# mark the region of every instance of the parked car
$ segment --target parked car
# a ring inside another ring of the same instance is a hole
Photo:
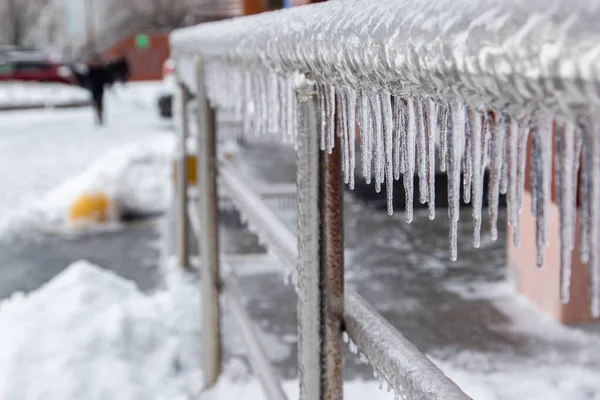
[[[173,113],[172,109],[173,107],[173,95],[176,87],[175,64],[172,59],[168,59],[163,63],[162,70],[162,74],[163,78],[162,83],[162,87],[159,93],[158,100],[158,107],[159,113],[162,118],[171,118]]]
[[[56,61],[49,56],[42,52],[31,50],[25,51],[19,50],[3,52],[0,56],[0,81],[35,81],[42,82],[73,83],[73,75],[70,67]]]

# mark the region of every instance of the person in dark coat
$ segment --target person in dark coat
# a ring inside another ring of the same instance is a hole
[[[79,84],[87,89],[91,92],[92,103],[96,116],[96,123],[100,125],[104,124],[104,93],[107,86],[111,86],[115,81],[126,82],[129,77],[129,66],[125,56],[113,62],[106,63],[99,54],[93,54],[85,71],[73,71]]]

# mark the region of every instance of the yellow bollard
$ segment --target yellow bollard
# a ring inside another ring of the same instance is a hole
[[[188,185],[192,186],[197,184],[197,159],[195,155],[187,155],[187,161]],[[177,161],[173,159],[172,164],[172,176],[173,182],[177,183]]]
[[[83,222],[87,222],[104,223],[110,220],[111,201],[107,195],[100,192],[94,193],[85,193],[78,197],[71,205],[69,212],[69,222],[72,224],[77,224]]]

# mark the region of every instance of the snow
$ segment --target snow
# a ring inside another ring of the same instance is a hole
[[[12,227],[19,229],[25,223],[37,226],[58,222],[65,217],[65,212],[70,202],[77,196],[88,190],[98,189],[116,197],[123,208],[141,212],[150,212],[165,208],[165,187],[158,184],[167,181],[170,169],[167,164],[174,139],[174,135],[168,123],[159,119],[155,103],[160,83],[144,83],[115,87],[106,95],[107,123],[104,127],[95,127],[91,109],[4,112],[0,114],[0,180],[3,184],[3,195],[0,199],[0,232]]]
[[[24,107],[39,106],[52,107],[77,103],[88,102],[90,96],[88,91],[77,86],[57,83],[17,82],[0,82],[0,110],[4,107]]]
[[[199,363],[200,319],[200,295],[196,281],[171,266],[166,275],[166,287],[152,294],[141,293],[134,284],[86,261],[77,261],[39,289],[26,295],[18,293],[0,303],[0,339],[3,344],[0,350],[0,398],[7,400],[59,399],[64,400],[108,398],[118,400],[152,399],[171,400],[197,398],[201,387],[201,367]],[[560,364],[543,367],[494,361],[494,357],[484,353],[460,352],[445,360],[431,359],[474,400],[567,399],[596,400],[600,398],[600,384],[596,372],[583,366]],[[216,386],[198,397],[203,400],[223,400],[244,398],[259,400],[265,399],[257,380],[253,378],[243,362],[234,359],[225,367],[225,372]],[[392,400],[394,395],[380,389],[377,380],[344,382],[345,398],[349,400]],[[597,344],[598,338],[548,323],[539,329],[540,337],[568,338]],[[298,381],[283,381],[283,386],[290,399],[297,398]],[[226,317],[226,337],[236,336],[236,331]]]
[[[172,286],[171,290],[148,295],[139,292],[134,284],[87,262],[81,261],[73,264],[40,289],[27,295],[16,294],[0,304],[0,335],[4,344],[0,353],[0,398],[7,400],[50,399],[72,400],[79,399],[185,399],[194,390],[189,385],[198,373],[189,345],[190,338],[197,335],[199,328],[198,312],[199,296],[192,285],[181,280]]]

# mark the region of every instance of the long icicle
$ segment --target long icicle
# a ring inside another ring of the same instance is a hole
[[[473,243],[475,248],[479,248],[480,244],[480,236],[482,216],[483,182],[485,166],[482,165],[482,158],[484,119],[483,115],[472,109],[469,113],[472,139],[472,153],[471,151],[473,172],[472,185],[472,212],[474,229],[473,238]]]
[[[427,183],[428,187],[427,191],[428,197],[428,215],[430,220],[435,219],[435,176],[436,172],[435,167],[435,157],[436,135],[436,131],[437,127],[435,123],[437,119],[436,110],[436,104],[431,99],[427,99],[424,104],[423,112],[425,127],[426,142],[428,155],[427,156]]]
[[[391,101],[391,94],[388,92],[383,92],[381,95],[383,120],[384,132],[385,161],[385,165],[387,208],[388,215],[393,215],[393,187],[394,183],[393,174],[393,138],[394,128],[393,111]]]
[[[383,182],[384,174],[382,171],[384,163],[383,138],[383,128],[381,100],[379,93],[372,93],[369,97],[369,102],[371,109],[371,113],[374,124],[374,129],[373,133],[374,139],[374,151],[375,181],[375,189],[378,194],[381,190],[381,186]]]
[[[440,107],[439,118],[440,133],[439,138],[440,143],[439,145],[440,169],[441,173],[446,171],[446,167],[447,161],[446,162],[447,154],[447,132],[446,132],[448,125],[448,111],[446,105],[442,104]]]
[[[335,121],[336,107],[335,109],[336,99],[335,88],[332,84],[325,87],[325,97],[327,112],[327,141],[326,145],[328,153],[331,154],[334,146],[335,140],[335,128],[336,124]]]
[[[416,123],[414,119],[415,114],[413,110],[414,104],[411,100],[406,102],[407,107],[403,110],[405,121],[407,121],[406,134],[404,143],[405,165],[405,172],[403,177],[403,181],[405,190],[405,212],[406,220],[409,224],[413,219],[413,210],[415,161]]]
[[[340,88],[339,91],[340,106],[339,113],[341,118],[342,124],[342,130],[341,135],[343,147],[343,163],[344,181],[347,185],[349,183],[350,175],[350,156],[349,141],[348,112],[348,103],[347,92],[345,88]]]
[[[401,170],[402,160],[401,150],[402,136],[402,116],[400,104],[401,104],[401,100],[398,96],[393,98],[394,115],[393,147],[394,167],[394,180],[400,180],[400,174],[404,172]]]
[[[364,90],[361,90],[360,95],[360,134],[362,158],[363,175],[368,185],[371,181],[371,146],[370,144],[372,136],[372,131],[370,113],[370,109],[367,94]]]
[[[464,132],[465,123],[464,118],[465,114],[461,104],[454,104],[448,107],[448,112],[450,115],[447,131],[448,165],[448,191],[449,201],[448,210],[450,222],[450,257],[452,261],[456,261],[457,257],[457,243],[460,200],[460,161],[461,157],[460,150],[460,139]]]
[[[418,97],[414,96],[412,100],[413,102],[414,117],[416,130],[417,162],[417,170],[419,181],[419,200],[422,205],[427,201],[427,160],[426,139],[424,128],[423,113],[423,107],[424,103],[422,104]]]
[[[600,200],[600,168],[600,131],[596,125],[594,125],[588,145],[592,148],[590,173],[591,183],[590,204],[590,234],[589,238],[590,248],[590,259],[589,263],[590,283],[591,309],[592,317],[596,318],[600,317],[600,254],[599,250],[600,242]]]
[[[527,116],[519,120],[517,151],[517,173],[516,196],[516,213],[514,216],[515,220],[513,228],[513,243],[516,248],[520,248],[520,219],[523,209],[524,190],[527,155],[527,146],[531,129],[531,123],[529,117]],[[531,169],[534,169],[532,165]]]
[[[350,178],[349,187],[353,190],[355,186],[355,179],[356,157],[355,147],[356,133],[356,117],[357,95],[357,91],[351,88],[348,88],[347,97],[348,95],[348,106],[347,110],[348,132],[350,153],[349,156]]]
[[[473,176],[473,163],[472,154],[473,148],[472,137],[471,116],[473,113],[471,106],[465,106],[465,124],[464,147],[463,166],[464,164],[463,173],[463,197],[465,203],[470,203],[471,199],[471,188]]]
[[[488,117],[488,127],[491,139],[491,165],[488,204],[489,204],[490,224],[491,240],[497,240],[498,234],[497,226],[500,186],[502,166],[504,159],[504,143],[507,133],[498,129],[498,118],[495,114]],[[502,112],[500,119],[500,127],[509,127],[509,117],[506,112]]]
[[[506,148],[507,158],[506,164],[508,180],[507,185],[508,185],[507,198],[508,223],[510,227],[514,229],[516,222],[518,211],[517,195],[518,175],[518,151],[519,129],[519,125],[517,119],[511,119],[510,126],[508,133]]]
[[[555,158],[557,166],[558,190],[557,196],[559,209],[560,231],[561,284],[561,301],[566,304],[569,300],[570,294],[571,264],[571,260],[574,238],[574,229],[576,209],[576,203],[574,199],[576,192],[576,181],[573,173],[575,145],[575,126],[570,123],[565,125],[561,123],[557,126],[555,141]]]
[[[326,148],[326,144],[327,122],[327,110],[325,96],[325,91],[326,89],[324,85],[320,84],[317,87],[318,103],[320,119],[320,148],[323,152]]]
[[[580,225],[580,260],[584,263],[588,263],[590,254],[590,233],[591,223],[590,225],[591,185],[592,149],[590,142],[593,130],[592,125],[587,118],[582,121],[581,128],[581,135],[587,145],[581,148],[581,159],[580,163],[581,175],[581,182],[579,187],[580,199],[581,199],[579,225]]]

